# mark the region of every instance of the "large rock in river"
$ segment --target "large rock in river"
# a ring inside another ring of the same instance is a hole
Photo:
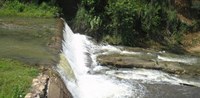
[[[111,54],[101,55],[97,57],[97,61],[103,66],[111,66],[119,68],[141,68],[152,69],[161,70],[170,73],[184,75],[182,74],[189,75],[200,75],[200,66],[186,64],[178,62],[163,61],[157,60],[154,58],[143,55],[129,55],[125,54],[115,53],[116,54]]]

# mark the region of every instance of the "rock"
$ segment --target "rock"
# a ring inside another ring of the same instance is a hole
[[[33,94],[31,93],[27,93],[29,94],[26,94],[25,98],[33,98]]]
[[[155,65],[155,62],[151,61],[148,61],[133,57],[111,57],[110,59],[109,55],[107,58],[106,56],[104,57],[98,58],[98,60],[101,64],[106,65],[111,65],[117,67],[129,68],[136,67],[151,67]]]
[[[42,92],[45,90],[45,85],[39,85],[38,88],[39,91]]]
[[[97,57],[97,61],[103,66],[111,66],[121,68],[141,68],[152,69],[161,70],[169,73],[183,75],[185,74],[190,75],[200,75],[200,66],[194,66],[181,63],[177,62],[173,62],[163,61],[155,60],[149,57],[143,56],[124,55],[121,54],[112,54],[108,55],[101,55]]]
[[[32,83],[38,83],[40,81],[36,78],[32,80]]]
[[[33,97],[36,98],[43,98],[39,96],[41,95],[37,95]]]
[[[33,79],[32,83],[32,87],[33,87],[39,84],[39,79],[35,78],[37,79]]]
[[[47,88],[49,76],[47,75],[40,74],[40,75],[36,77],[36,78],[32,80],[31,92],[26,95],[27,98],[44,98],[45,95],[47,91],[45,90],[47,90],[46,86]]]
[[[40,80],[42,81],[40,82],[44,84],[48,81],[49,77],[50,76],[45,75],[43,75],[43,78],[42,76]]]

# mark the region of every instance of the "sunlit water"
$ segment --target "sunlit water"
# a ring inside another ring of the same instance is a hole
[[[141,83],[148,83],[152,84],[156,83],[161,84],[169,84],[178,85],[181,83],[191,84],[196,86],[200,85],[198,82],[190,81],[183,80],[176,77],[160,71],[143,69],[112,69],[108,67],[98,65],[95,58],[99,55],[104,54],[117,53],[124,54],[141,55],[141,52],[134,52],[124,51],[120,49],[110,45],[96,45],[91,41],[89,40],[87,36],[79,34],[78,33],[74,34],[67,24],[65,22],[65,28],[63,31],[63,40],[62,47],[63,45],[62,54],[66,60],[59,64],[57,70],[60,74],[64,81],[67,87],[72,94],[74,98],[143,98],[148,91],[146,87]],[[176,59],[164,57],[157,55],[155,59],[166,61],[173,61],[186,63],[190,63],[195,62],[195,59],[189,59],[185,61],[181,59]]]

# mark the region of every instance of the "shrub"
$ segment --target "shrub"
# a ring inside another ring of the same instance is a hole
[[[77,10],[76,18],[75,16],[73,27],[75,27],[79,31],[87,33],[89,35],[93,35],[90,33],[94,32],[94,33],[99,29],[102,22],[102,21],[99,16],[96,16],[91,14],[92,10],[88,11],[83,7],[80,7],[78,11]]]
[[[58,7],[48,5],[48,4],[44,2],[39,5],[32,3],[27,3],[19,2],[18,0],[15,0],[11,1],[5,1],[5,2],[1,8],[0,11],[0,16],[17,16],[32,17],[54,17],[57,12],[59,11]]]

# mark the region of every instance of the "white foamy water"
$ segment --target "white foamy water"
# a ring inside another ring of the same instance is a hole
[[[99,50],[104,51],[100,53],[103,54],[110,54],[114,53],[125,54],[135,55],[139,55],[142,53],[138,52],[132,52],[124,50],[120,50],[119,48],[109,45],[105,45],[101,46],[97,46],[99,47],[97,50],[101,51]]]
[[[104,54],[118,53],[123,54],[140,55],[140,52],[135,52],[123,51],[113,46],[109,45],[103,46],[99,45],[95,45],[89,40],[87,36],[79,34],[74,34],[67,24],[65,22],[65,28],[63,31],[63,37],[64,39],[62,45],[62,54],[67,61],[60,63],[67,63],[65,64],[58,64],[57,70],[60,74],[66,85],[69,90],[74,98],[143,98],[148,91],[145,86],[134,80],[139,80],[143,83],[158,83],[167,82],[167,83],[179,85],[180,83],[184,83],[189,84],[190,82],[179,79],[175,77],[172,77],[165,73],[159,71],[149,70],[140,70],[142,69],[134,70],[119,70],[111,69],[107,67],[99,66],[96,60],[97,55]],[[190,83],[195,84],[196,83]]]
[[[129,80],[131,79],[140,81],[142,83],[156,84],[154,83],[163,84],[172,84],[176,85],[183,84],[188,84],[193,85],[199,87],[200,87],[200,83],[196,81],[195,83],[195,81],[191,81],[180,79],[176,77],[160,71],[147,69],[134,69],[130,70],[129,68],[129,70],[125,69],[121,69],[117,71],[106,71],[107,74],[121,78],[125,79],[129,79]]]
[[[130,84],[130,83],[126,81],[122,81],[102,74],[98,75],[93,75],[88,73],[90,69],[89,65],[87,64],[93,64],[93,65],[97,64],[94,59],[97,57],[93,54],[93,53],[96,46],[91,42],[87,39],[87,36],[79,34],[74,34],[71,30],[67,24],[65,24],[64,34],[63,35],[64,39],[63,44],[63,50],[62,50],[64,55],[68,61],[74,73],[75,77],[74,81],[70,81],[64,73],[66,71],[63,71],[62,66],[59,66],[57,70],[61,75],[64,79],[65,83],[72,94],[74,98],[130,98],[135,97],[135,98],[139,97],[139,98],[143,96],[145,92],[144,88],[141,85],[137,84]],[[93,62],[92,63],[88,63],[88,56],[91,56]],[[116,51],[118,50],[114,50],[112,51]],[[103,48],[105,47],[100,47]]]
[[[183,58],[179,58],[167,57],[162,56],[158,55],[158,60],[167,61],[174,62],[178,62],[188,64],[193,64],[197,62],[197,58],[185,58],[187,57]]]

